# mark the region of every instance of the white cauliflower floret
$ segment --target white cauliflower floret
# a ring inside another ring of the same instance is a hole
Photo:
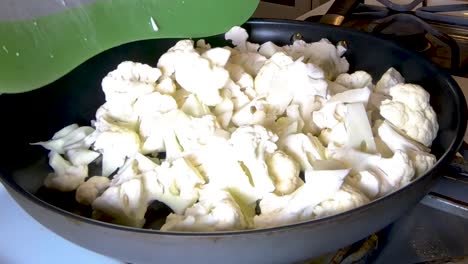
[[[78,203],[85,205],[91,205],[95,199],[103,193],[105,189],[109,188],[110,181],[108,177],[100,176],[93,176],[83,183],[76,189],[75,198]]]
[[[233,45],[235,46],[237,50],[244,52],[248,51],[252,52],[256,52],[259,48],[259,44],[251,43],[247,41],[248,37],[248,35],[247,31],[243,28],[238,26],[233,26],[229,31],[225,33],[225,39],[227,40],[231,40]]]
[[[303,99],[304,96],[318,96],[325,97],[327,93],[327,83],[323,79],[323,72],[312,64],[306,64],[299,60],[295,61],[289,56],[283,53],[276,53],[269,59],[265,63],[255,78],[255,90],[259,96],[265,96],[267,101],[275,111],[276,114],[282,114],[293,99]]]
[[[190,116],[195,117],[202,117],[202,116],[210,114],[210,110],[209,107],[202,103],[200,99],[194,94],[189,94],[180,108],[184,113]]]
[[[143,181],[139,178],[135,178],[118,185],[109,187],[98,197],[93,201],[92,206],[94,210],[93,213],[93,218],[101,219],[102,218],[112,223],[135,227],[141,227],[145,224],[145,219],[144,217],[147,209],[148,203]],[[112,219],[108,219],[110,216]]]
[[[259,72],[262,67],[267,60],[267,58],[256,52],[237,52],[232,55],[229,61],[230,64],[235,64],[241,66],[245,71],[247,73],[252,76],[256,76]]]
[[[284,151],[298,162],[299,162],[301,166],[301,170],[306,170],[314,168],[312,164],[314,160],[320,160],[325,159],[325,149],[324,147],[317,137],[300,133],[288,135],[286,138],[281,139],[279,143],[280,149]]]
[[[259,53],[267,58],[269,58],[275,54],[279,52],[284,52],[283,48],[278,46],[272,42],[270,41],[268,41],[260,45],[260,47],[258,51]]]
[[[202,55],[202,57],[206,58],[212,62],[210,63],[212,63],[217,66],[224,67],[227,63],[231,55],[231,51],[229,49],[223,48],[211,48],[213,49],[206,50]]]
[[[321,39],[320,41],[311,43],[307,43],[302,40],[298,40],[293,43],[293,45],[285,46],[283,48],[289,56],[291,56],[295,59],[302,57],[304,57],[304,61],[308,63],[312,63],[322,68],[324,72],[327,79],[331,80],[337,77],[339,74],[347,72],[349,68],[349,64],[345,57],[342,57],[345,51],[344,49],[339,47],[332,44],[326,39]]]
[[[403,151],[397,150],[391,158],[383,158],[379,155],[375,154],[370,154],[356,150],[352,148],[337,148],[333,149],[328,149],[327,157],[338,160],[344,163],[348,168],[352,168],[354,174],[356,173],[367,170],[378,176],[380,185],[384,187],[387,182],[391,186],[391,190],[380,190],[386,193],[379,193],[379,195],[383,195],[390,191],[394,190],[407,184],[413,178],[415,171],[410,159],[408,155]]]
[[[242,126],[253,125],[260,125],[267,126],[274,121],[275,116],[268,107],[268,103],[264,100],[260,100],[254,99],[236,111],[234,113],[232,117],[232,123],[238,127]]]
[[[302,133],[305,125],[305,123],[300,114],[299,105],[293,104],[286,109],[286,116],[279,117],[275,122],[271,124],[268,128],[278,135],[280,139],[285,138],[291,134]]]
[[[361,171],[355,174],[349,175],[346,179],[347,183],[355,187],[365,194],[369,199],[373,199],[377,197],[380,193],[384,193],[388,192],[391,188],[386,181],[379,181],[379,177],[374,173],[370,171],[364,170],[366,171]]]
[[[377,83],[375,87],[375,92],[386,95],[389,94],[389,89],[398,84],[402,84],[406,81],[405,80],[397,70],[392,67],[391,67],[382,75],[380,80]]]
[[[328,216],[333,215],[344,212],[363,205],[369,203],[370,201],[365,195],[358,190],[349,185],[345,183],[341,187],[331,198],[322,202],[313,209],[313,213],[316,218],[322,218]]]
[[[254,78],[250,74],[246,72],[242,66],[238,65],[239,64],[228,63],[225,68],[229,71],[232,80],[238,86],[240,91],[246,96],[247,96],[247,100],[252,100],[257,97],[256,91],[254,89]],[[238,106],[242,106],[244,104],[239,103]],[[230,85],[229,81],[226,87],[230,86]],[[233,94],[233,97],[238,97],[237,95]],[[243,101],[244,100],[238,99],[239,101]]]
[[[252,178],[253,184],[256,190],[261,195],[271,192],[275,189],[273,182],[269,175],[267,165],[265,161],[265,156],[269,153],[273,153],[277,148],[275,143],[278,139],[277,135],[265,129],[264,127],[255,125],[256,126],[248,126],[237,128],[231,135],[229,142],[232,146],[238,161],[239,161],[246,167],[248,175]]]
[[[164,162],[156,169],[152,171],[148,171],[142,174],[144,184],[146,189],[148,202],[149,201],[157,200],[169,206],[176,214],[183,214],[187,208],[193,205],[199,199],[199,187],[205,183],[205,180],[199,172],[188,159],[183,158],[179,158],[170,163]]]
[[[45,179],[44,184],[47,188],[56,189],[63,192],[74,191],[79,185],[83,183],[85,179],[88,175],[88,167],[85,165],[79,165],[75,166],[65,159],[59,154],[57,152],[51,151],[48,156],[49,158],[49,166],[53,169],[53,173],[49,173]]]
[[[251,227],[250,222],[243,213],[240,206],[236,202],[232,195],[227,191],[221,190],[214,188],[206,187],[200,191],[200,196],[199,201],[191,207],[187,209],[183,215],[175,214],[167,215],[166,222],[161,228],[162,231],[184,231],[207,232],[220,231],[243,230]]]
[[[255,190],[251,179],[238,160],[232,146],[226,142],[227,143],[211,144],[207,145],[198,152],[189,156],[189,158],[207,179],[210,185],[219,189],[228,190],[241,200],[245,204],[249,206],[255,206],[256,201],[261,198],[260,193]],[[220,153],[222,153],[222,158],[220,158]]]
[[[372,78],[367,72],[363,71],[355,71],[355,72],[351,74],[347,73],[343,73],[337,76],[335,82],[349,89],[360,89],[366,87],[370,89],[374,88],[373,87]]]
[[[409,139],[395,131],[387,121],[386,121],[376,123],[377,133],[380,138],[392,152],[400,150],[407,152],[415,168],[416,177],[420,176],[433,167],[436,161],[436,157],[432,154],[428,153],[429,149],[422,145],[410,139]]]
[[[399,84],[392,87],[389,92],[392,99],[383,101],[380,107],[380,114],[393,125],[409,137],[421,143],[426,146],[431,146],[432,142],[436,137],[439,127],[437,121],[437,117],[432,107],[430,106],[429,101],[430,96],[428,92],[424,90],[421,86],[413,84]]]
[[[160,93],[163,94],[173,95],[175,93],[176,89],[176,85],[173,80],[173,79],[167,76],[162,76],[156,86],[156,88],[155,90]]]
[[[226,84],[229,79],[229,73],[222,67],[216,65],[206,58],[197,53],[193,46],[193,41],[189,40],[181,40],[164,54],[159,58],[158,67],[162,68],[165,75],[169,75],[174,74],[176,82],[184,89],[197,95],[201,101],[207,105],[213,106],[221,101],[219,91]]]
[[[263,197],[259,204],[261,214],[254,217],[254,224],[255,228],[261,228],[277,226],[288,224],[295,223],[313,218],[313,209],[316,205],[333,196],[340,188],[344,179],[350,170],[332,170],[320,171],[308,170],[306,173],[306,182],[294,192],[288,195],[279,196],[273,193],[270,193]]]
[[[102,176],[108,176],[124,164],[126,158],[134,155],[140,151],[140,139],[138,134],[131,130],[124,128],[115,127],[111,130],[105,131],[98,133],[93,148],[103,154],[102,165]]]
[[[67,150],[79,148],[82,149],[87,149],[93,142],[90,136],[94,131],[93,127],[85,126],[80,127],[76,124],[72,124],[65,127],[60,130],[54,134],[50,141],[46,141],[33,143],[30,145],[39,145],[51,151],[56,152],[60,154],[64,154]]]
[[[173,97],[169,95],[165,95],[158,92],[152,92],[154,93],[147,94],[142,96],[137,99],[133,106],[133,112],[141,118],[142,116],[159,114],[160,113],[165,113],[177,109],[177,104]]]
[[[103,79],[101,83],[107,102],[133,102],[141,95],[153,92],[156,86],[157,81],[161,75],[161,71],[157,68],[154,68],[148,65],[130,61],[124,61],[117,66],[117,69],[108,73]]]
[[[66,151],[65,156],[72,164],[77,166],[82,165],[87,165],[94,161],[95,160],[100,156],[100,153],[91,150],[85,149],[70,149]]]
[[[268,166],[268,170],[270,175],[273,179],[275,186],[275,193],[279,195],[290,194],[303,184],[303,180],[299,177],[300,169],[300,165],[293,159],[285,153],[281,151],[275,151],[266,161]]]
[[[333,144],[333,145],[342,147],[348,144],[348,133],[345,126],[344,122],[340,122],[331,128],[327,128],[323,129],[318,137],[324,146],[328,146],[329,144]]]

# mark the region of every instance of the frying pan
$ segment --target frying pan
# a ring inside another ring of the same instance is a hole
[[[96,110],[104,101],[104,95],[99,87],[101,79],[122,61],[131,60],[156,65],[158,57],[175,43],[178,39],[163,39],[132,42],[103,52],[90,59],[56,81],[37,90],[19,94],[5,94],[0,96],[0,117],[3,123],[0,133],[1,154],[0,159],[0,179],[16,202],[29,214],[47,228],[74,243],[99,253],[130,263],[174,263],[189,261],[196,263],[290,263],[307,259],[332,251],[361,239],[393,222],[420,201],[429,190],[438,176],[447,166],[462,143],[467,121],[466,104],[461,91],[451,76],[423,58],[389,41],[349,29],[315,23],[280,20],[252,19],[242,26],[250,33],[250,41],[260,43],[271,41],[282,45],[290,43],[291,36],[300,33],[305,41],[317,41],[325,37],[334,43],[344,40],[348,41],[348,50],[345,55],[351,65],[350,72],[360,69],[371,73],[374,79],[378,78],[390,67],[395,67],[410,82],[422,85],[431,94],[431,104],[437,114],[440,129],[431,149],[438,159],[434,167],[418,179],[399,190],[359,208],[321,219],[268,229],[210,233],[162,232],[158,230],[137,229],[100,222],[74,214],[81,208],[69,208],[58,199],[49,202],[38,198],[41,184],[47,170],[44,150],[28,144],[48,138],[59,129],[71,123],[86,124],[93,118]],[[208,42],[217,45],[227,45],[222,35],[206,38]]]

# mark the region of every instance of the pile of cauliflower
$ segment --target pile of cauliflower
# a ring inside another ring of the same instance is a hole
[[[212,47],[204,41],[181,40],[160,57],[156,68],[136,62],[124,61],[101,81],[106,101],[97,111],[91,126],[70,125],[57,132],[49,141],[35,143],[49,150],[49,163],[53,171],[45,178],[44,186],[65,192],[76,191],[76,202],[93,207],[93,218],[127,226],[142,227],[145,223],[145,214],[150,203],[160,201],[172,209],[161,231],[219,231],[264,228],[289,224],[329,216],[360,206],[400,188],[429,170],[437,160],[429,151],[438,130],[436,115],[429,103],[429,95],[421,86],[406,83],[398,71],[391,67],[376,83],[364,70],[348,73],[349,65],[344,55],[346,47],[334,45],[325,39],[310,44],[298,39],[291,45],[280,47],[270,42],[260,45],[248,42],[248,33],[242,28],[236,26],[224,35],[235,47]],[[91,163],[101,165],[101,175],[88,175],[88,168]]]

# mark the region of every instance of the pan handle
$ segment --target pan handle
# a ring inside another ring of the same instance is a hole
[[[335,0],[325,15],[324,14],[320,20],[320,23],[328,24],[337,26],[341,25],[346,16],[352,10],[359,4],[360,0]]]

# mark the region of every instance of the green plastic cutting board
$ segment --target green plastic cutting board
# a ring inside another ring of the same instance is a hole
[[[0,93],[19,93],[39,88],[61,77],[86,60],[103,51],[116,46],[133,41],[148,39],[176,37],[204,37],[225,32],[233,26],[242,24],[252,15],[260,0],[40,0],[1,0],[0,5]]]

